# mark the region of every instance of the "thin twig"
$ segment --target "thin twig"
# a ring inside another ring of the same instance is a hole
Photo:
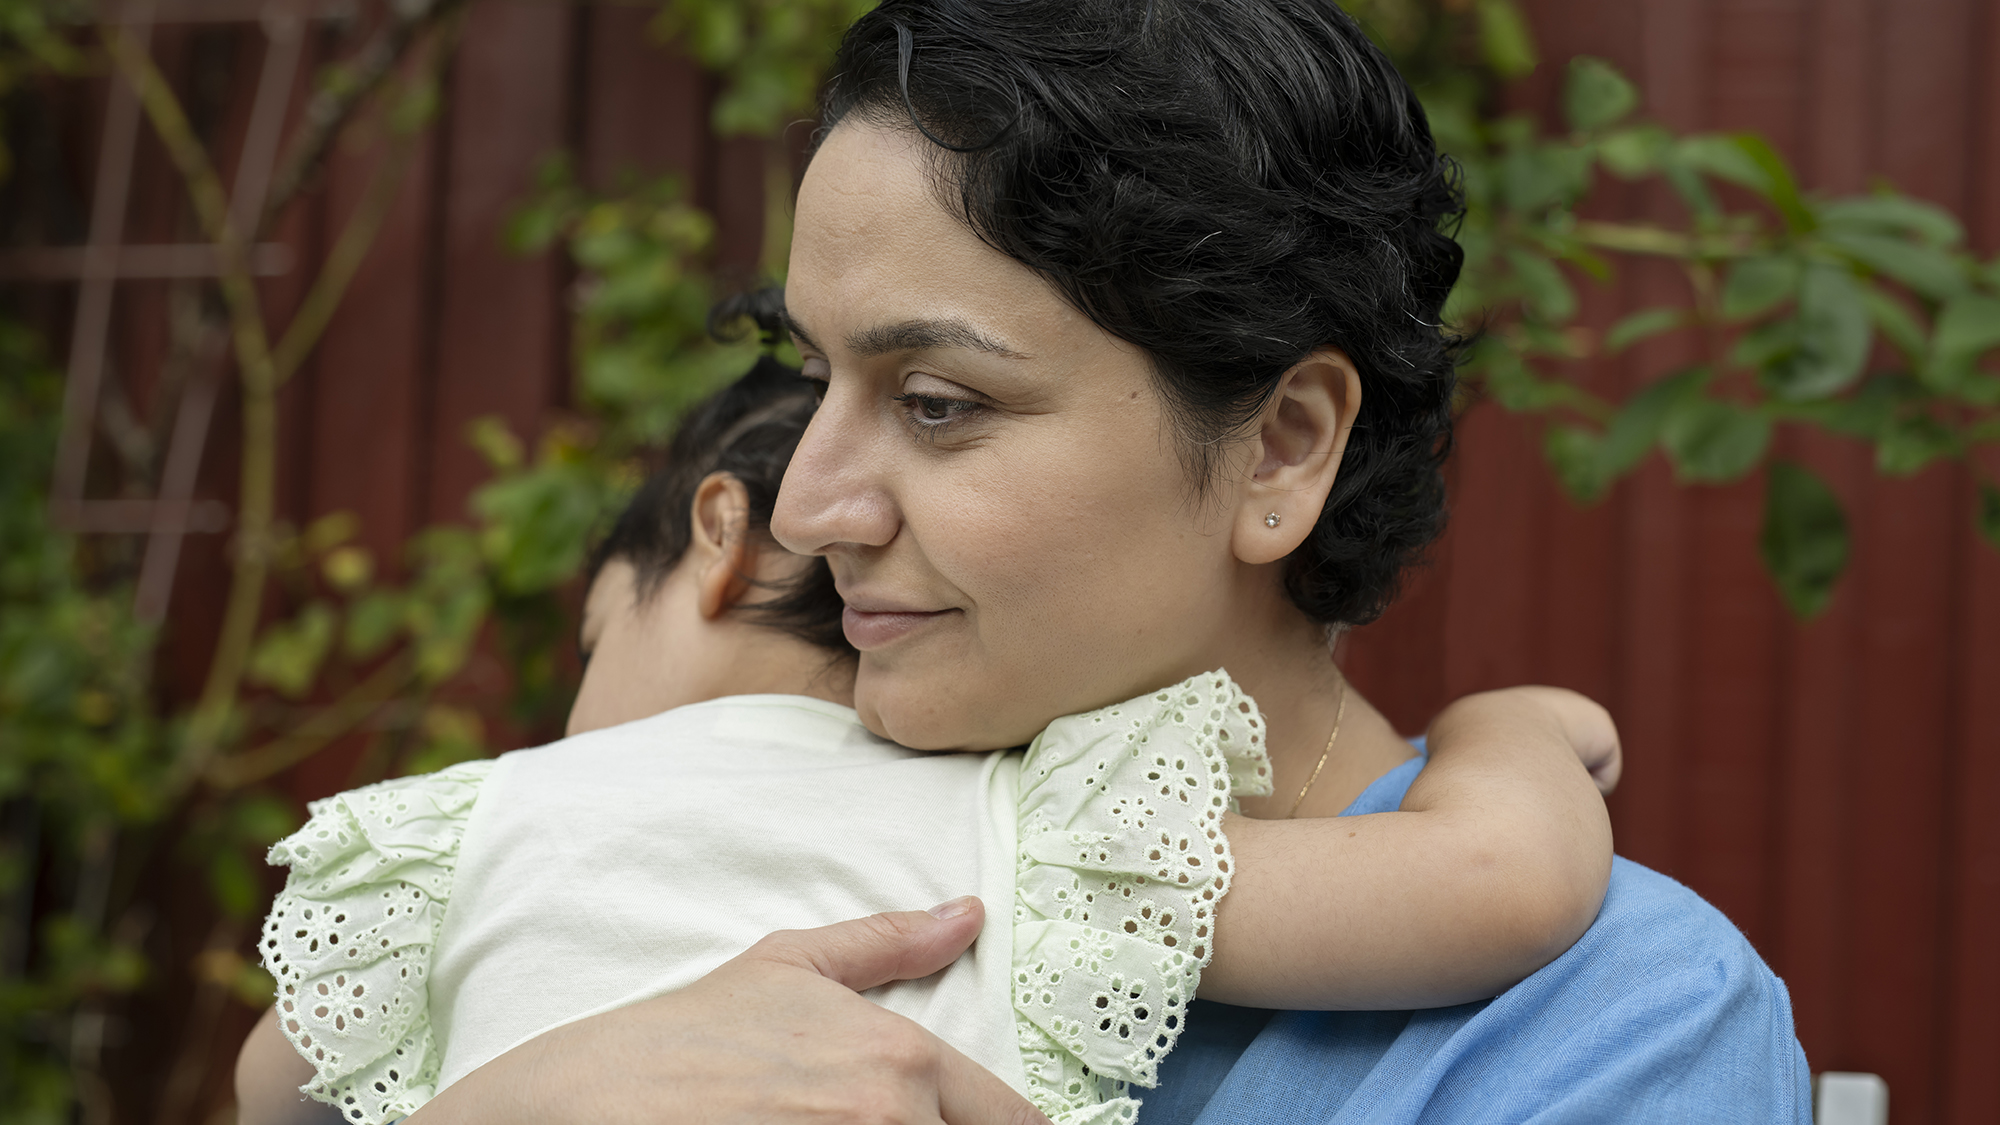
[[[176,785],[192,782],[220,740],[238,694],[260,614],[269,565],[269,538],[274,506],[276,415],[272,357],[242,235],[233,228],[221,182],[177,99],[149,55],[122,25],[110,24],[100,30],[115,63],[134,90],[187,187],[197,218],[217,249],[221,289],[229,315],[242,389],[243,439],[237,538],[231,588],[217,645],[175,769]]]
[[[419,142],[418,134],[398,137],[386,159],[372,174],[368,185],[322,267],[305,299],[281,336],[273,354],[274,377],[280,386],[294,373],[320,339],[372,245],[392,206]]]
[[[286,150],[267,199],[260,229],[274,221],[295,196],[315,179],[324,160],[341,131],[391,74],[423,32],[463,8],[467,0],[432,0],[410,6],[406,13],[401,5],[390,5],[391,18],[353,58],[339,65],[338,81],[322,83],[305,106],[299,132]]]
[[[1760,243],[1756,236],[1745,234],[1691,234],[1669,228],[1639,223],[1619,223],[1585,220],[1577,223],[1573,231],[1578,240],[1593,247],[1633,254],[1688,259],[1723,259],[1747,256],[1758,251]]]
[[[268,778],[306,759],[355,728],[416,680],[414,661],[405,653],[390,660],[334,703],[317,712],[293,730],[256,749],[210,761],[204,777],[216,789],[233,789]]]

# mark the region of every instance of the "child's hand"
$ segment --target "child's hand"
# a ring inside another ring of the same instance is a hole
[[[1467,697],[1446,708],[1439,718],[1463,707],[1497,704],[1529,706],[1541,711],[1554,720],[1601,792],[1607,795],[1616,789],[1622,771],[1622,750],[1616,726],[1607,709],[1585,696],[1569,689],[1532,685],[1493,691]]]

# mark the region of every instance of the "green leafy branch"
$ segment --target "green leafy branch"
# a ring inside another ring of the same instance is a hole
[[[1773,455],[1775,435],[1786,426],[1832,433],[1871,444],[1880,473],[1908,477],[1941,460],[1962,463],[1981,476],[1973,518],[1982,536],[2000,547],[2000,493],[1977,454],[2000,443],[2000,379],[1987,363],[2000,343],[2000,259],[1982,261],[1967,248],[1963,226],[1947,211],[1883,187],[1864,195],[1828,198],[1803,191],[1785,160],[1755,134],[1676,134],[1636,117],[1638,91],[1607,62],[1583,57],[1570,62],[1563,93],[1567,132],[1550,136],[1525,114],[1486,118],[1476,90],[1459,83],[1426,89],[1426,105],[1442,146],[1462,163],[1468,211],[1459,235],[1468,260],[1447,309],[1448,321],[1486,326],[1466,368],[1471,381],[1506,410],[1549,416],[1543,449],[1560,482],[1580,503],[1600,500],[1657,449],[1687,485],[1729,485],[1765,469],[1764,561],[1786,603],[1803,618],[1825,607],[1849,557],[1847,516],[1833,491],[1808,468]],[[1649,258],[1674,264],[1686,284],[1683,299],[1627,315],[1600,335],[1578,326],[1577,277],[1608,281],[1619,259]],[[1570,376],[1577,361],[1614,357],[1646,340],[1678,336],[1700,359],[1615,402]],[[1603,176],[1666,184],[1686,214],[1680,224],[1592,221],[1578,213]]]

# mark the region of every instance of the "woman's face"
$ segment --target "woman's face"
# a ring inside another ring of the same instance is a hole
[[[869,729],[916,749],[987,748],[1025,743],[1054,716],[1113,703],[1214,667],[1219,637],[1265,613],[1278,577],[1268,559],[1244,563],[1231,548],[1241,522],[1231,481],[1247,476],[1249,451],[1225,448],[1216,488],[1203,497],[1192,484],[1144,353],[1099,329],[1028,268],[987,246],[937,202],[924,161],[926,143],[902,132],[848,122],[833,130],[802,182],[786,292],[807,376],[825,381],[825,399],[790,464],[772,528],[785,548],[827,557],[846,605],[846,635],[861,653],[855,703]]]

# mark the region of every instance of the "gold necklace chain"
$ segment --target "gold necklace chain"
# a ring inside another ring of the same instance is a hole
[[[1300,791],[1290,811],[1287,815],[1287,819],[1294,818],[1310,790],[1322,771],[1328,760],[1335,741],[1339,733],[1348,697],[1348,686],[1343,675],[1340,679],[1341,689],[1339,702],[1334,723],[1322,753],[1310,777]]]

